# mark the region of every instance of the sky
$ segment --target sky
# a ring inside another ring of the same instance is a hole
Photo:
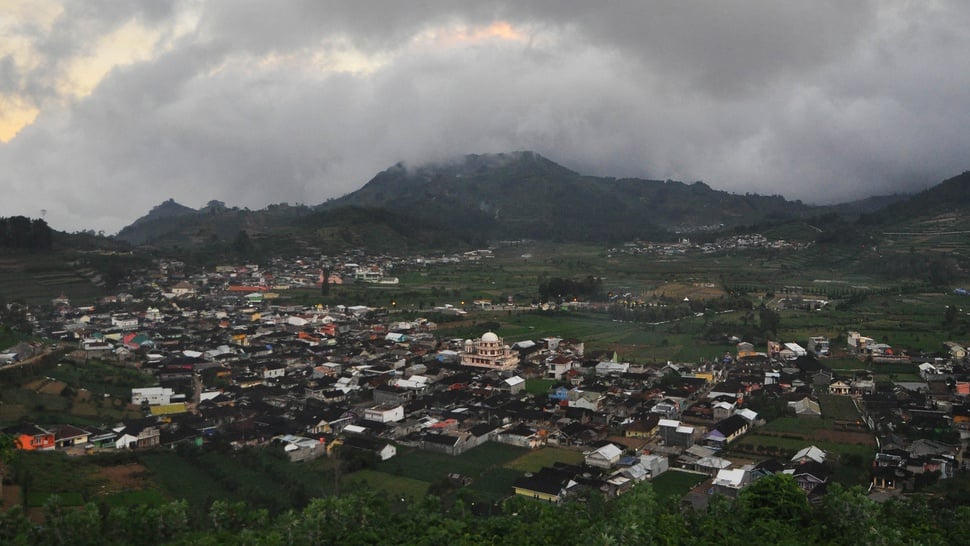
[[[314,205],[358,189],[379,172],[398,162],[415,165],[468,154],[532,150],[583,174],[704,182],[716,189],[776,195],[821,204],[923,189],[970,168],[970,3],[964,0],[578,1],[353,0],[0,0],[0,216],[44,217],[55,229],[116,232],[168,198],[197,209],[213,199],[253,210],[281,202]]]

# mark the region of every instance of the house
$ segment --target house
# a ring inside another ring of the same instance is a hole
[[[851,386],[843,381],[841,380],[837,380],[829,385],[829,393],[837,395],[849,395],[851,391]]]
[[[349,437],[344,440],[343,444],[345,448],[349,447],[360,451],[372,454],[381,461],[388,460],[396,455],[396,447],[391,443],[384,441],[379,441],[361,437]]]
[[[509,390],[510,393],[515,394],[521,392],[525,389],[526,380],[521,377],[517,375],[512,377],[511,377],[504,380],[504,388]]]
[[[631,438],[650,438],[656,434],[660,420],[658,415],[650,415],[642,419],[635,420],[627,424],[624,429],[624,436]]]
[[[824,463],[826,456],[826,452],[823,450],[813,445],[800,450],[792,457],[790,462],[793,464],[799,464],[807,462]]]
[[[569,391],[567,397],[567,402],[569,407],[587,409],[593,411],[599,411],[605,399],[604,393],[593,391],[586,391],[575,388]]]
[[[178,297],[194,295],[196,291],[194,286],[190,283],[186,281],[181,281],[174,285],[171,289],[171,293]]]
[[[562,379],[563,375],[573,368],[573,360],[564,355],[558,354],[552,357],[547,358],[545,362],[547,367],[546,377],[558,381]]]
[[[716,401],[711,406],[713,419],[720,421],[734,414],[736,404],[725,401]]]
[[[713,477],[721,470],[730,468],[732,465],[731,461],[717,456],[710,456],[706,457],[701,457],[694,462],[693,469],[696,471],[705,473]]]
[[[788,408],[794,411],[797,418],[821,418],[821,411],[819,403],[807,397],[800,400],[792,402],[788,402]]]
[[[813,461],[809,461],[785,470],[784,473],[792,475],[799,487],[805,492],[810,494],[817,489],[825,486],[828,482],[830,472],[823,464]]]
[[[281,445],[288,459],[292,462],[301,462],[315,459],[327,454],[333,444],[328,445],[323,438],[316,440],[300,436],[286,434],[277,436],[272,439],[272,443],[276,445]]]
[[[160,446],[160,430],[155,426],[151,426],[140,422],[128,425],[116,430],[118,437],[115,441],[115,447],[118,449],[137,449]]]
[[[572,479],[572,474],[566,471],[548,467],[544,467],[535,473],[528,473],[513,482],[513,490],[515,494],[558,504],[565,499],[569,488],[575,485]]]
[[[962,359],[967,356],[967,352],[966,348],[954,342],[950,341],[943,342],[947,350],[950,357],[954,359]]]
[[[694,442],[693,436],[694,434],[694,428],[689,426],[681,425],[680,421],[668,419],[660,419],[658,425],[660,432],[660,436],[666,446],[675,447],[688,448],[692,446]]]
[[[733,415],[717,423],[705,437],[706,443],[712,447],[721,448],[730,443],[745,433],[749,427],[749,422],[739,415]]]
[[[601,362],[598,362],[595,367],[595,372],[597,376],[616,376],[624,374],[628,372],[630,367],[630,363],[623,363],[611,361],[605,361]]]
[[[442,432],[443,433],[425,433],[420,436],[418,445],[422,450],[433,451],[443,453],[450,455],[458,455],[470,448],[465,439],[465,435]]]
[[[714,491],[727,497],[732,498],[736,498],[739,492],[748,482],[748,472],[743,469],[719,469],[713,481]]]
[[[383,404],[370,408],[364,409],[364,419],[381,423],[396,422],[403,421],[405,417],[404,406],[399,404]]]
[[[544,430],[540,431],[536,430],[524,425],[510,426],[498,432],[495,437],[496,441],[503,443],[531,449],[536,449],[545,445],[547,436]]]
[[[148,404],[149,406],[160,405],[167,405],[171,403],[171,399],[175,394],[173,389],[165,387],[149,387],[145,388],[131,388],[132,404],[135,405]]]
[[[55,433],[49,430],[32,424],[22,424],[3,429],[3,433],[13,437],[17,449],[28,451],[41,450],[51,450],[56,447],[55,440]]]
[[[647,470],[647,479],[653,479],[667,471],[669,468],[669,460],[667,456],[650,454],[652,455],[641,455],[639,464]]]
[[[86,430],[70,425],[59,425],[52,428],[55,435],[55,446],[58,448],[64,448],[79,445],[86,445],[89,441],[90,433]]]
[[[623,452],[621,448],[611,443],[609,443],[585,455],[585,463],[592,467],[608,469],[617,464]]]

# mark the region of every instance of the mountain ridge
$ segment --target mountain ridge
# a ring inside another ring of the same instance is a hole
[[[414,165],[399,162],[378,173],[357,190],[315,206],[271,205],[259,211],[242,210],[214,200],[198,211],[169,199],[119,232],[116,238],[134,244],[177,245],[228,242],[241,231],[267,238],[295,237],[311,246],[348,245],[364,241],[346,231],[348,221],[356,231],[385,235],[397,245],[439,244],[450,239],[454,244],[482,244],[490,240],[513,239],[601,242],[671,238],[676,231],[737,229],[836,215],[843,224],[861,218],[860,225],[871,224],[887,210],[912,210],[912,203],[924,203],[920,210],[955,204],[970,207],[949,194],[965,188],[946,181],[915,196],[902,195],[878,196],[836,205],[809,205],[777,195],[737,194],[711,188],[708,183],[590,176],[571,170],[533,151],[519,151],[494,154],[470,154],[445,161]],[[385,238],[375,235],[369,238],[380,242]],[[408,241],[409,233],[421,234]]]

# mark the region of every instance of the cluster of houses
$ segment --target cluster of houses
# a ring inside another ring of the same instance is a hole
[[[754,408],[765,399],[782,400],[793,417],[820,418],[819,392],[857,397],[865,424],[853,426],[868,434],[866,425],[887,436],[917,422],[970,424],[970,408],[963,404],[970,387],[957,358],[925,368],[927,382],[883,386],[865,377],[838,377],[823,365],[829,342],[812,337],[809,351],[794,343],[769,345],[768,352],[757,352],[752,344],[740,342],[737,353],[717,360],[688,364],[639,364],[622,362],[615,353],[586,350],[581,339],[546,338],[508,343],[494,331],[472,339],[441,339],[433,322],[425,319],[402,321],[378,309],[361,306],[279,306],[261,295],[300,283],[320,282],[321,271],[343,274],[363,266],[346,260],[341,267],[300,260],[288,265],[226,267],[194,276],[178,275],[178,264],[168,264],[166,275],[156,280],[164,303],[155,306],[123,305],[125,297],[111,302],[114,312],[74,308],[62,297],[47,331],[76,347],[73,357],[81,362],[93,356],[142,370],[156,379],[155,387],[132,389],[130,404],[143,410],[143,418],[105,428],[21,424],[7,429],[23,449],[110,448],[132,449],[185,442],[222,442],[236,446],[274,446],[297,462],[352,449],[386,461],[402,446],[456,455],[489,441],[530,448],[561,446],[583,451],[583,466],[558,464],[516,480],[515,493],[556,502],[577,491],[593,489],[616,495],[673,467],[707,475],[706,488],[698,499],[715,492],[732,495],[761,476],[779,472],[792,474],[807,494],[822,495],[832,472],[824,451],[809,445],[791,458],[735,463],[722,455],[727,447],[764,421]],[[873,483],[882,489],[901,488],[922,474],[937,471],[950,477],[962,462],[961,449],[945,442],[908,443],[900,437],[885,445],[873,464]]]
[[[724,237],[712,242],[696,243],[687,238],[683,238],[675,242],[630,242],[621,247],[608,249],[609,255],[622,254],[631,254],[635,255],[644,254],[668,256],[696,253],[712,254],[753,249],[792,250],[797,250],[805,248],[811,244],[785,241],[779,239],[771,240],[760,234],[747,234]]]

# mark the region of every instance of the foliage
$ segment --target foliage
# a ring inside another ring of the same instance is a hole
[[[43,219],[32,219],[22,216],[15,216],[11,217],[0,217],[0,249],[51,250],[53,241],[53,233],[51,229]]]
[[[538,288],[539,300],[544,301],[552,301],[561,302],[575,299],[584,300],[602,300],[604,296],[602,279],[590,275],[578,280],[559,277],[554,277],[540,280]]]
[[[960,526],[951,524],[970,515],[969,507],[936,497],[901,498],[880,505],[868,499],[863,489],[833,485],[820,504],[811,505],[790,475],[776,475],[760,479],[740,492],[736,500],[714,495],[706,509],[683,511],[676,502],[658,496],[650,484],[642,484],[620,497],[605,502],[598,495],[557,506],[521,497],[510,498],[488,517],[475,516],[474,506],[460,499],[449,507],[433,496],[411,499],[390,499],[364,486],[349,494],[314,499],[302,509],[284,512],[274,518],[266,511],[241,502],[214,501],[199,519],[190,517],[190,505],[180,500],[153,506],[99,507],[93,503],[69,510],[54,496],[44,507],[45,525],[33,526],[18,506],[0,514],[0,542],[7,544],[307,544],[404,544],[413,545],[460,544],[667,544],[671,545],[768,543],[773,544],[950,544],[962,541]]]

